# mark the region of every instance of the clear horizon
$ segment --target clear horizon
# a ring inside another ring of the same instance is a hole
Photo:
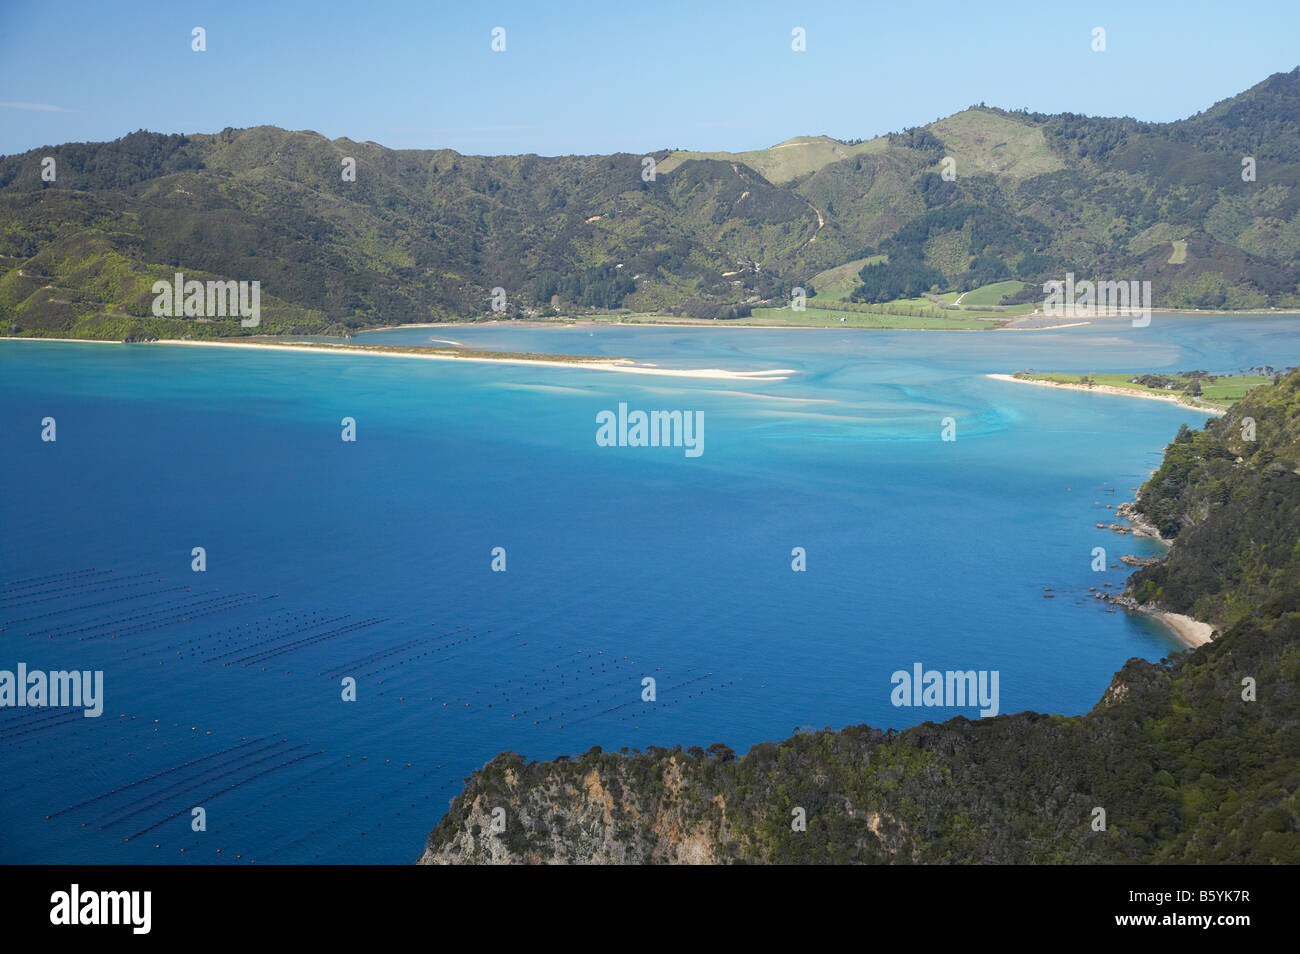
[[[70,142],[114,140],[137,129],[191,135],[267,124],[401,149],[448,149],[483,155],[642,153],[665,148],[743,152],[804,135],[864,140],[950,115],[977,104],[1050,113],[1068,112],[1165,122],[1186,118],[1299,63],[1300,6],[1279,2],[1253,5],[1248,16],[1224,17],[1217,4],[1161,2],[1135,12],[1118,3],[1091,4],[1086,12],[1042,10],[1027,2],[1002,3],[995,10],[945,2],[929,8],[919,29],[912,9],[873,10],[850,4],[751,3],[742,11],[672,2],[614,11],[584,0],[548,10],[505,1],[481,12],[405,3],[377,12],[291,1],[272,10],[247,3],[171,5],[149,0],[122,11],[76,1],[62,10],[60,32],[11,8],[0,15],[0,156]],[[1106,51],[1091,50],[1094,27],[1106,29]],[[492,30],[505,27],[505,52],[492,52]],[[204,52],[191,49],[193,27],[206,30]],[[806,51],[791,49],[795,27],[805,30]]]

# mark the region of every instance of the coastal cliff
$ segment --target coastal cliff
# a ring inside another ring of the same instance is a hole
[[[598,746],[576,762],[527,763],[515,753],[502,754],[477,774],[474,795],[462,799],[462,817],[453,821],[450,813],[439,828],[444,844],[438,852],[428,850],[419,863],[541,861],[632,863],[717,863],[732,855],[737,837],[728,824],[726,798],[720,794],[701,800],[696,799],[701,773],[693,760],[678,753],[627,758],[602,754]],[[496,819],[494,809],[505,809]]]
[[[1126,592],[1140,603],[1223,625],[1258,615],[1270,617],[1300,608],[1300,575],[1296,573],[1300,515],[1297,469],[1300,464],[1300,379],[1294,371],[1272,386],[1257,388],[1200,431],[1183,427],[1167,449],[1161,466],[1140,491],[1129,515],[1173,545],[1165,559],[1132,575]]]
[[[1136,514],[1173,542],[1166,558],[1133,574],[1127,593],[1136,603],[1194,615],[1221,631],[1213,642],[1161,662],[1129,659],[1090,713],[1075,717],[1024,712],[972,722],[962,717],[886,733],[863,726],[794,735],[780,743],[763,742],[738,759],[726,746],[605,753],[595,748],[579,758],[530,763],[514,753],[502,753],[473,775],[429,837],[419,863],[1300,863],[1300,544],[1300,371],[1256,390],[1201,432],[1183,428],[1133,506]]]

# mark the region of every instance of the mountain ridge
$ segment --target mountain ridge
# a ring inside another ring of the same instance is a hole
[[[1062,275],[1149,279],[1157,308],[1300,308],[1300,72],[1298,67],[1174,124],[1010,111],[979,105],[923,126],[855,143],[822,136],[796,137],[751,153],[625,153],[602,156],[471,156],[448,150],[405,150],[270,126],[187,136],[137,132],[107,143],[71,143],[0,158],[0,330],[20,335],[123,338],[341,332],[405,322],[623,311],[726,317],[786,302],[817,273],[874,255],[889,243],[921,267],[928,291],[963,291],[1010,279],[1032,286]],[[180,269],[200,280],[261,281],[265,319],[257,330],[229,322],[154,318],[151,287]],[[1256,164],[1253,182],[1241,178],[1247,148]],[[342,159],[356,159],[356,181],[343,180]],[[55,181],[41,179],[46,157],[55,162]],[[496,287],[505,291],[504,311],[492,310]]]

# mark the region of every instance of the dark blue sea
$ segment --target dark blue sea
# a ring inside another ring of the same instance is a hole
[[[0,341],[0,669],[103,671],[103,715],[67,708],[0,708],[0,861],[56,863],[412,863],[467,775],[504,749],[538,760],[602,748],[726,744],[740,752],[803,727],[899,726],[980,713],[975,709],[894,707],[890,674],[913,667],[998,671],[1001,711],[1087,712],[1128,657],[1158,660],[1181,648],[1158,624],[1108,609],[1088,588],[1121,588],[1129,568],[1092,571],[1093,549],[1151,555],[1158,545],[1098,528],[1157,465],[1180,424],[1202,426],[1205,414],[1154,401],[1061,391],[984,378],[1013,371],[1223,371],[1300,364],[1295,318],[1155,317],[1149,328],[1098,324],[1052,331],[956,333],[712,328],[486,326],[408,329],[363,335],[364,344],[423,344],[436,336],[476,348],[628,357],[667,368],[792,369],[785,381],[688,379],[569,368],[153,345]],[[689,458],[681,447],[598,447],[596,414],[618,408],[703,412],[703,454]],[[44,418],[56,419],[56,441],[41,440]],[[356,441],[341,440],[343,418],[355,419]],[[805,550],[806,571],[792,571],[793,548]],[[205,809],[206,831],[193,831],[194,807]],[[655,679],[655,701],[642,701],[644,678]],[[343,679],[355,679],[356,701],[343,700]],[[492,571],[496,547],[505,548],[505,572]],[[204,548],[206,569],[192,570],[194,547]]]

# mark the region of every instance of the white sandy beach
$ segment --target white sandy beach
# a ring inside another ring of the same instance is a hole
[[[798,371],[791,369],[776,369],[761,371],[736,371],[724,369],[669,369],[647,364],[637,364],[629,359],[614,359],[585,362],[508,357],[492,358],[475,355],[464,355],[385,351],[340,345],[281,344],[269,342],[210,341],[163,339],[149,344],[181,346],[279,350],[318,354],[322,353],[504,364],[562,367],[647,375],[718,380],[736,380],[754,383],[783,381]]]
[[[1191,404],[1174,395],[1165,395],[1146,393],[1130,389],[1106,385],[1087,386],[1079,384],[1025,379],[1006,374],[985,374],[986,378],[1002,381],[1092,393],[1102,393],[1118,396],[1160,401],[1167,403],[1173,403],[1183,407],[1216,416],[1223,416],[1226,411],[1206,406]]]
[[[1161,623],[1180,643],[1189,648],[1196,648],[1212,641],[1215,633],[1214,626],[1186,615],[1166,611],[1152,605],[1139,604],[1133,597],[1108,594],[1094,594],[1098,597],[1133,614],[1149,617]]]
[[[992,329],[996,331],[1042,331],[1085,326],[1092,323],[1089,321],[1079,321],[1060,324],[1042,325],[1018,325],[1012,322],[1000,328]]]
[[[1158,611],[1151,614],[1173,632],[1178,639],[1193,649],[1212,641],[1214,632],[1211,625],[1182,614]]]

